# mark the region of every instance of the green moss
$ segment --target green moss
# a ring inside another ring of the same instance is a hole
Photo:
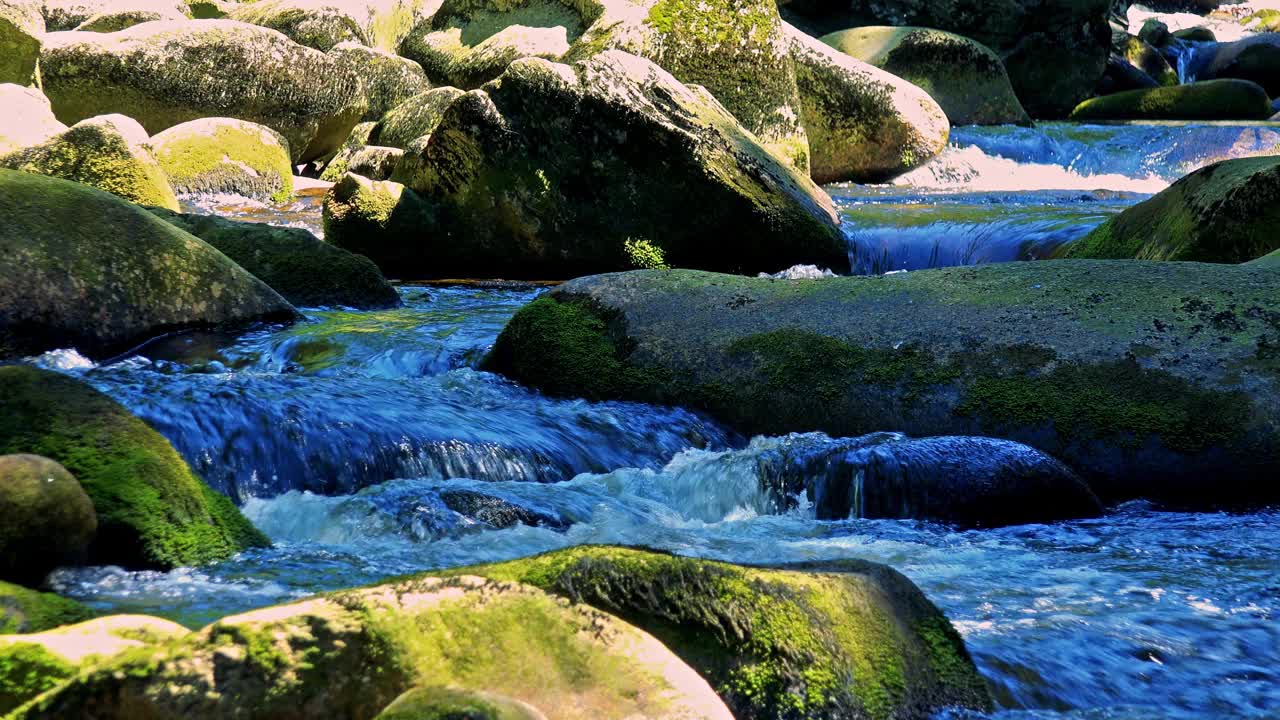
[[[661,270],[670,269],[665,260],[665,254],[661,247],[645,239],[629,239],[624,242],[624,249],[633,266],[638,269]]]
[[[293,194],[293,173],[286,139],[268,128],[230,119],[211,119],[196,121],[166,130],[153,138],[156,158],[179,193],[235,193],[279,203],[287,201]]]
[[[0,714],[6,713],[42,693],[56,686],[76,672],[74,666],[52,654],[41,645],[20,643],[0,646]]]
[[[1186,120],[1266,120],[1273,114],[1270,101],[1265,90],[1253,83],[1241,80],[1212,80],[1184,85],[1127,91],[1088,100],[1079,104],[1071,114],[1070,119],[1076,121],[1107,119]]]
[[[0,402],[7,410],[0,418],[0,453],[27,452],[43,455],[63,464],[79,481],[95,505],[100,528],[90,551],[93,561],[135,567],[170,567],[202,564],[226,558],[244,549],[269,545],[268,540],[243,517],[228,498],[209,489],[190,469],[165,438],[106,396],[67,376],[23,366],[0,367]]]
[[[0,634],[26,633],[36,633],[62,626],[77,623],[94,617],[94,612],[78,602],[49,593],[43,593],[6,582],[0,581]]]

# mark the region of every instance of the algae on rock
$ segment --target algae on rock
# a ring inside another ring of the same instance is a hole
[[[232,118],[205,118],[176,125],[155,135],[151,140],[155,156],[177,193],[229,193],[265,201],[284,202],[293,195],[293,174],[288,143],[283,136],[268,127]]]

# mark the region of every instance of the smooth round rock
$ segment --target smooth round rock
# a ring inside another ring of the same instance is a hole
[[[0,456],[0,577],[17,582],[37,583],[56,566],[83,561],[97,529],[97,519],[93,504],[75,477],[57,462],[37,455],[17,454]]]

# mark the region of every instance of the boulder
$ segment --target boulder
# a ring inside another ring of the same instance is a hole
[[[0,167],[66,179],[104,190],[132,202],[160,206],[176,210],[179,204],[167,176],[155,159],[146,131],[135,121],[122,115],[105,115],[84,120],[39,144],[13,151],[0,157]]]
[[[1252,267],[1280,268],[1280,249],[1251,261],[1246,264]]]
[[[231,118],[206,118],[176,125],[154,136],[150,141],[157,159],[177,193],[229,193],[265,201],[284,202],[293,195],[293,171],[288,144],[282,135],[265,126]]]
[[[386,180],[390,178],[396,167],[400,164],[405,151],[397,148],[370,145],[363,147],[351,154],[347,162],[349,172],[374,180]]]
[[[932,28],[971,38],[999,53],[1022,106],[1035,118],[1061,118],[1077,104],[1089,97],[1103,73],[1111,44],[1111,30],[1108,22],[1109,0],[853,0],[844,3],[825,0],[784,0],[780,4],[784,19],[816,36],[853,27],[873,25]]]
[[[13,83],[24,86],[32,83],[42,46],[42,37],[46,29],[39,0],[0,0],[0,83]]]
[[[114,15],[125,17],[130,15],[139,16],[152,13],[170,19],[190,17],[191,13],[186,3],[182,0],[44,0],[42,9],[48,32],[54,32],[75,30],[85,23],[96,17],[108,17]]]
[[[422,92],[405,100],[384,116],[370,135],[368,141],[378,145],[403,149],[407,149],[413,141],[431,134],[439,124],[447,108],[465,93],[461,89],[452,87],[441,87]]]
[[[982,709],[989,705],[986,689],[961,640],[943,614],[905,577],[886,566],[855,560],[815,572],[746,567],[631,548],[582,546],[508,562],[450,571],[449,575],[478,575],[500,581],[522,582],[614,614],[650,632],[708,680],[738,720],[760,720],[776,718],[926,717],[946,706]]]
[[[1070,120],[1084,122],[1096,120],[1265,120],[1271,116],[1270,100],[1264,90],[1253,82],[1242,80],[1213,80],[1183,85],[1126,91],[1081,102],[1071,114]]]
[[[1263,33],[1232,42],[1218,45],[1202,76],[1207,79],[1232,78],[1256,82],[1264,88],[1269,96],[1280,97],[1280,33]]]
[[[189,14],[183,12],[178,8],[165,5],[158,8],[113,10],[96,14],[86,20],[74,29],[78,31],[106,33],[119,31],[145,22],[166,21],[180,21],[188,18]]]
[[[488,693],[440,687],[414,688],[403,694],[377,716],[374,720],[434,720],[440,718],[464,718],[468,720],[546,720],[546,716],[528,704]]]
[[[1139,31],[1138,37],[1144,42],[1156,48],[1162,48],[1166,46],[1170,43],[1172,37],[1167,24],[1155,17],[1146,19]]]
[[[800,114],[811,148],[810,175],[817,182],[882,182],[928,162],[947,145],[950,129],[945,112],[925,91],[898,77],[842,53],[786,24],[785,30],[801,94]]]
[[[273,226],[261,223],[243,222],[207,215],[174,213],[152,208],[153,213],[167,222],[205,241],[278,292],[291,303],[298,306],[342,306],[360,309],[380,309],[399,306],[399,296],[371,261],[322,241],[305,229]]]
[[[600,610],[568,604],[532,587],[471,577],[425,577],[320,597],[225,618],[200,631],[168,643],[150,653],[129,653],[87,670],[13,714],[16,720],[91,714],[98,720],[220,718],[296,720],[324,717],[365,720],[376,717],[406,691],[416,687],[443,687],[504,697],[535,707],[554,708],[557,719],[588,720],[599,718],[732,720],[707,683],[650,635]]]
[[[48,100],[39,90],[12,84],[0,84],[0,106],[6,109],[0,120],[0,156],[21,148],[42,143],[67,129],[53,114]]]
[[[1154,89],[1162,86],[1149,75],[1133,65],[1123,56],[1113,54],[1108,60],[1106,72],[1098,85],[1097,92],[1099,97],[1132,90]]]
[[[50,571],[61,565],[81,563],[87,556],[87,549],[97,529],[97,520],[92,503],[78,482],[64,467],[49,459],[33,455],[18,454],[0,456],[0,578],[30,584],[40,583]]]
[[[415,278],[420,274],[445,274],[444,270],[434,271],[430,266],[439,239],[432,234],[436,221],[434,207],[399,183],[388,181],[375,181],[349,172],[340,178],[326,195],[322,212],[326,242],[372,259],[387,274],[396,279]]]
[[[340,43],[353,42],[367,45],[368,41],[358,21],[349,14],[341,1],[327,0],[259,0],[243,4],[231,11],[226,18],[276,30],[297,43],[326,53]]]
[[[81,622],[92,618],[95,613],[87,607],[75,601],[50,593],[40,592],[17,585],[0,581],[0,636],[15,633],[37,633],[57,627]]]
[[[1148,200],[1127,209],[1079,240],[1058,250],[1059,257],[1079,258],[1242,263],[1264,256],[1280,247],[1280,173],[1280,157],[1255,157],[1222,161],[1197,170]]]
[[[336,244],[366,254],[385,270],[415,277],[493,276],[563,278],[597,270],[631,267],[627,246],[643,240],[672,265],[772,272],[801,262],[840,268],[848,258],[830,199],[810,180],[766,150],[705,89],[685,86],[650,61],[608,50],[572,67],[530,57],[512,64],[501,78],[452,102],[428,140],[406,152],[392,179],[411,189],[430,211],[425,217],[414,208],[397,214],[423,218],[409,237],[355,238],[338,224],[351,215],[345,204],[358,180],[333,187],[326,204],[326,236]],[[411,247],[393,267],[387,254],[354,249],[352,241],[367,247]],[[388,217],[398,213],[379,204],[376,212]]]
[[[109,194],[73,182],[32,174],[0,170],[0,255],[23,272],[6,273],[0,280],[0,359],[73,346],[90,357],[105,358],[157,336],[183,328],[240,325],[262,319],[289,320],[296,316],[291,306],[274,291],[206,243]]]
[[[353,154],[369,144],[370,138],[379,124],[371,121],[366,121],[357,124],[337,151],[332,157],[323,162],[323,169],[319,179],[325,182],[336,182],[347,172],[347,164]]]
[[[409,98],[429,89],[431,85],[420,65],[413,61],[382,50],[371,48],[352,42],[344,42],[335,46],[328,55],[363,80],[369,106],[362,120],[377,120]]]
[[[266,125],[285,136],[295,162],[307,161],[334,152],[367,108],[360,79],[324,53],[298,45],[273,30],[228,20],[192,20],[179,22],[150,22],[113,33],[49,33],[40,62],[45,90],[60,121],[71,123],[103,113],[120,113],[136,119],[152,135],[182,123],[208,117],[230,117]]]
[[[1022,442],[1065,462],[1107,503],[1142,497],[1195,508],[1280,500],[1280,487],[1268,480],[1280,471],[1280,331],[1280,275],[1266,268],[1162,262],[1064,260],[1008,263],[823,280],[773,280],[684,271],[645,271],[581,278],[562,285],[518,312],[500,336],[483,366],[552,395],[635,400],[697,408],[749,435],[820,430],[834,436],[857,436],[888,429],[919,437],[947,435],[987,436]]]
[[[1160,86],[1173,86],[1179,84],[1177,71],[1173,68],[1159,51],[1139,38],[1127,34],[1118,45],[1117,50],[1128,62],[1152,78]]]
[[[0,366],[0,443],[0,453],[32,452],[59,462],[77,478],[92,502],[98,518],[98,532],[90,547],[90,561],[95,564],[117,564],[125,567],[166,569],[221,560],[243,550],[269,544],[226,497],[210,489],[191,470],[165,438],[108,397],[72,377],[27,366]]]
[[[1018,101],[999,56],[982,44],[960,35],[926,28],[872,26],[849,29],[823,36],[821,40],[836,49],[903,79],[925,90],[943,109],[952,125],[969,125],[1030,124],[1031,120]]]
[[[1186,28],[1172,32],[1171,37],[1176,40],[1187,42],[1216,42],[1217,38],[1215,34],[1210,28],[1199,26],[1198,27]]]

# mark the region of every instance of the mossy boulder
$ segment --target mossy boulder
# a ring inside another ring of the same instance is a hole
[[[369,137],[369,143],[406,150],[411,143],[432,133],[439,124],[449,106],[465,94],[462,90],[452,87],[441,87],[428,90],[406,99],[388,113],[384,115]]]
[[[16,633],[36,633],[62,626],[82,622],[91,618],[96,614],[87,607],[73,600],[50,593],[41,592],[0,580],[0,635]]]
[[[1262,257],[1280,247],[1280,173],[1280,157],[1256,157],[1223,161],[1197,170],[1148,200],[1127,209],[1083,238],[1060,249],[1059,256],[1074,258],[1131,259],[1225,263],[1243,263]]]
[[[786,24],[785,29],[801,95],[800,114],[809,137],[811,178],[820,183],[843,181],[880,182],[925,164],[945,147],[951,130],[944,110],[923,90],[902,79],[838,51]]]
[[[110,10],[93,15],[74,29],[78,31],[106,33],[119,31],[145,22],[166,21],[180,21],[189,17],[183,8],[166,5],[153,9],[138,9]]]
[[[42,45],[41,38],[46,29],[39,0],[0,0],[0,83],[31,84],[34,76]]]
[[[205,241],[278,292],[291,303],[298,306],[343,306],[361,309],[378,309],[399,306],[399,296],[370,260],[322,241],[305,229],[273,226],[261,223],[243,222],[208,215],[172,213],[161,209],[152,209],[153,213],[167,222]]]
[[[525,278],[564,278],[599,270],[633,267],[627,245],[642,241],[672,265],[716,268],[747,272],[774,271],[802,262],[841,268],[848,254],[829,198],[808,178],[767,151],[705,89],[684,85],[648,60],[608,50],[572,67],[530,57],[513,63],[501,78],[454,100],[427,141],[406,152],[392,178],[416,193],[407,203],[422,199],[433,215],[405,237],[355,239],[334,222],[351,215],[344,200],[355,187],[334,187],[326,212],[326,235],[336,244],[368,255],[386,271],[431,277],[501,276]],[[396,265],[373,247],[422,248],[416,257],[400,254]],[[402,211],[376,204],[385,217],[423,216],[415,206]],[[354,250],[353,241],[369,249]]]
[[[1209,27],[1198,26],[1196,27],[1180,29],[1171,33],[1171,38],[1187,42],[1195,42],[1199,43],[1216,42],[1217,40],[1216,34]]]
[[[59,122],[53,114],[48,99],[37,89],[6,83],[0,85],[0,106],[6,109],[0,120],[0,156],[25,147],[37,145],[66,130],[66,126]]]
[[[1074,121],[1113,120],[1265,120],[1272,115],[1271,104],[1266,92],[1261,86],[1247,80],[1212,80],[1183,85],[1126,91],[1081,102],[1071,114],[1070,119]]]
[[[0,366],[0,453],[31,452],[56,460],[74,474],[92,501],[98,518],[98,532],[90,548],[90,561],[96,564],[116,564],[133,568],[169,568],[219,561],[247,548],[267,546],[267,540],[239,512],[228,498],[213,491],[193,473],[167,440],[114,401],[78,380],[30,366]]]
[[[436,209],[404,185],[390,181],[376,181],[348,172],[338,180],[326,196],[323,207],[323,220],[326,242],[372,259],[389,276],[400,279],[413,278],[420,274],[432,274],[430,263],[439,239],[434,233],[436,226]]]
[[[376,720],[546,720],[546,716],[527,704],[488,693],[440,687],[415,688],[403,694],[377,716]]]
[[[44,0],[42,8],[48,32],[75,30],[95,17],[105,18],[114,15],[125,17],[132,15],[139,17],[149,14],[155,14],[168,19],[191,17],[191,13],[185,0]]]
[[[284,202],[293,195],[293,172],[288,144],[283,136],[266,126],[231,118],[205,118],[176,125],[154,136],[151,141],[155,156],[176,192],[185,194],[198,193],[229,193],[265,201]]]
[[[389,179],[402,160],[405,151],[398,148],[369,145],[364,147],[351,154],[347,162],[349,172],[375,180],[385,180]]]
[[[1156,48],[1162,48],[1168,45],[1172,38],[1171,33],[1167,24],[1157,18],[1153,17],[1145,20],[1139,31],[1138,37],[1144,42]]]
[[[60,684],[80,671],[126,652],[181,637],[189,633],[187,629],[170,621],[138,615],[115,615],[33,634],[19,635],[0,635],[0,713],[6,713]]]
[[[1271,97],[1280,97],[1280,33],[1271,32],[1256,35],[1232,42],[1218,45],[1202,76],[1206,78],[1232,78],[1253,81],[1262,86]]]
[[[367,39],[359,22],[346,11],[343,3],[326,0],[259,0],[238,6],[227,17],[231,19],[277,30],[298,44],[327,52],[340,43],[352,41],[367,45]]]
[[[336,61],[347,67],[363,81],[368,104],[363,120],[377,120],[409,98],[429,89],[431,85],[420,65],[413,61],[383,50],[366,47],[357,43],[348,41],[336,45],[327,54]]]
[[[1062,260],[918,271],[899,275],[787,281],[684,271],[636,272],[582,278],[562,285],[515,314],[483,366],[554,395],[635,400],[700,408],[748,435],[820,430],[838,438],[889,430],[917,437],[948,435],[990,436],[1025,443],[1065,462],[1107,503],[1141,497],[1191,507],[1263,504],[1280,499],[1275,477],[1280,466],[1280,276],[1271,269],[1194,263]]]
[[[977,41],[956,34],[926,28],[870,26],[846,30],[823,36],[821,40],[836,49],[903,79],[925,90],[943,109],[952,125],[969,125],[1030,124],[1031,120],[1017,99],[1002,62],[997,54]]]
[[[136,119],[151,135],[192,120],[210,117],[230,117],[266,125],[286,137],[295,163],[321,157],[334,152],[368,107],[360,79],[347,68],[319,51],[298,45],[274,30],[228,20],[192,20],[177,22],[149,22],[114,33],[49,33],[40,59],[45,91],[59,120],[69,123],[104,113],[120,113]]]
[[[183,328],[239,325],[261,319],[291,320],[296,316],[291,306],[274,291],[206,243],[109,194],[81,184],[35,174],[0,169],[0,254],[11,267],[23,269],[0,276],[0,359],[71,347],[93,358],[109,357],[162,334]]]
[[[333,156],[323,161],[323,168],[319,179],[325,182],[337,182],[347,171],[347,164],[353,154],[369,144],[371,136],[379,124],[372,121],[365,121],[354,126],[346,139]]]
[[[0,455],[0,578],[30,584],[40,583],[50,571],[61,565],[81,563],[87,556],[87,549],[97,529],[97,518],[91,501],[75,478],[62,466],[48,458],[24,454]]]
[[[739,566],[632,548],[583,546],[499,564],[471,567],[449,572],[528,584],[614,614],[653,634],[708,680],[738,719],[926,717],[945,706],[985,709],[990,701],[961,639],[941,612],[905,577],[886,566],[854,560],[808,571]]]
[[[1132,65],[1148,75],[1160,86],[1173,86],[1179,83],[1177,72],[1159,51],[1139,38],[1131,35],[1126,35],[1116,48],[1119,54]]]
[[[602,611],[568,603],[531,587],[470,577],[425,578],[340,593],[225,618],[198,632],[154,648],[136,649],[84,672],[15,712],[14,720],[78,716],[91,710],[97,720],[220,718],[299,720],[321,717],[370,720],[408,690],[420,687],[443,687],[502,696],[536,707],[554,708],[556,718],[583,720],[602,718],[731,720],[729,713],[704,680],[648,634]]]
[[[149,140],[144,129],[135,121],[122,115],[106,115],[81,121],[70,128],[38,144],[13,151],[0,157],[0,167],[66,179],[101,189],[133,202],[177,209],[178,203],[170,182],[153,155]]]

